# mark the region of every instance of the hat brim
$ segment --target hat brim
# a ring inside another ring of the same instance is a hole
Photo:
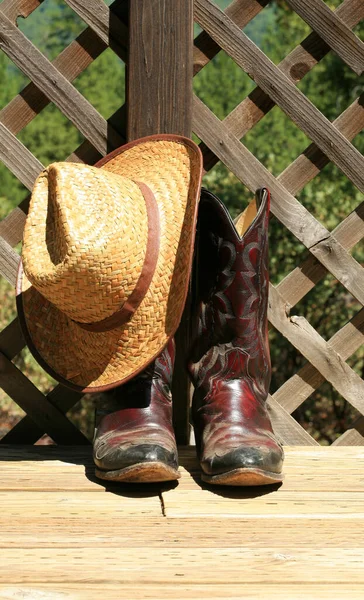
[[[202,173],[202,155],[197,146],[190,140],[181,136],[164,134],[146,137],[122,146],[99,161],[95,166],[147,184],[154,194],[159,208],[161,235],[160,251],[156,269],[150,286],[143,300],[129,322],[110,331],[98,333],[87,331],[79,326],[39,293],[28,281],[20,264],[17,285],[17,305],[21,327],[30,350],[38,362],[54,379],[76,391],[85,392],[105,391],[124,383],[145,369],[160,353],[174,334],[180,322],[186,299],[192,263],[198,204]]]

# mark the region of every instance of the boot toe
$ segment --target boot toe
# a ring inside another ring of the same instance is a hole
[[[280,474],[282,470],[283,460],[283,453],[280,448],[268,450],[264,448],[254,447],[239,447],[228,452],[222,455],[215,455],[210,458],[203,459],[201,462],[202,469],[205,474],[211,476],[219,475],[240,469],[255,470],[271,473]]]
[[[149,463],[161,463],[173,469],[178,470],[178,462],[176,452],[170,451],[159,445],[149,444],[131,445],[127,447],[110,446],[102,443],[94,450],[94,461],[97,467],[102,470],[114,471],[124,469],[138,464]]]

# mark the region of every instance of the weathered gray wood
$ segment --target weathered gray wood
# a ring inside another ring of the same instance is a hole
[[[70,120],[91,143],[104,155],[109,149],[117,147],[121,142],[119,134],[109,127],[104,119],[92,106],[30,41],[11,22],[5,15],[0,12],[0,47],[7,55],[41,90]]]
[[[19,256],[13,249],[4,239],[0,238],[0,273],[11,285],[15,286],[18,268],[20,260]]]
[[[281,183],[295,195],[325,167],[330,162],[327,156],[314,144],[310,144],[299,157],[292,162],[278,177]],[[332,123],[348,140],[352,140],[364,127],[364,92]]]
[[[341,395],[357,409],[360,413],[364,414],[364,382],[359,375],[352,370],[342,358],[315,330],[304,317],[294,316],[288,316],[286,304],[276,288],[270,285],[268,319],[299,351],[306,359],[310,361],[323,376],[328,381],[338,390]]]
[[[243,28],[267,5],[269,0],[238,0],[233,0],[226,8],[224,12],[231,18],[239,28]],[[203,30],[195,39],[194,43],[193,64],[193,75],[197,74],[220,50],[220,46]]]
[[[173,133],[191,137],[192,113],[193,37],[193,0],[180,0],[178,4],[165,0],[141,0],[129,3],[129,51],[127,75],[127,136],[129,140],[157,133]],[[176,343],[176,357],[172,389],[175,431],[178,443],[186,444],[189,440],[189,414],[190,384],[185,367],[186,358],[190,345],[190,297],[188,297],[182,321],[175,337]]]
[[[301,265],[297,267],[290,273],[278,284],[277,288],[288,304],[293,306],[301,300],[327,273],[327,268],[311,254]],[[361,240],[364,235],[364,201],[336,227],[331,234],[346,250],[350,250],[353,246]]]
[[[300,406],[326,379],[312,364],[308,363],[283,384],[273,395],[274,399],[290,413]],[[364,343],[364,307],[353,319],[331,337],[327,342],[328,346],[340,355],[340,358],[345,361]]]
[[[327,269],[337,277],[358,300],[364,304],[364,269],[355,260],[339,243],[289,192],[247,149],[243,144],[228,131],[220,120],[196,97],[194,97],[194,129],[199,138],[204,141],[234,174],[253,192],[259,187],[266,186],[271,190],[271,210],[309,250],[314,252]]]
[[[39,428],[49,434],[56,443],[68,445],[75,443],[84,444],[89,442],[85,437],[65,416],[58,408],[51,403],[17,367],[6,358],[6,356],[0,353],[0,385],[9,396],[29,415]]]
[[[274,431],[283,445],[296,446],[319,445],[297,422],[272,396],[268,396],[268,409],[271,419]]]
[[[140,0],[136,2],[130,2],[129,27],[128,90],[128,115],[127,136],[129,140],[156,133],[174,133],[190,136],[192,121],[191,111],[192,99],[192,77],[193,23],[192,0],[180,0],[178,4],[165,0]]]
[[[209,34],[234,60],[275,102],[320,148],[347,176],[360,190],[364,192],[364,158],[310,101],[282,72],[220,9],[209,0],[195,0],[195,16],[197,21]]]
[[[279,63],[278,67],[295,85],[330,51],[330,47],[313,31]],[[261,88],[256,88],[222,121],[236,137],[241,138],[250,130],[275,106],[275,102]],[[350,28],[354,27],[364,16],[364,3],[360,0],[346,0],[335,10],[335,14]],[[210,169],[215,165],[218,159],[208,148],[204,149],[205,168]],[[352,139],[348,134],[348,139]],[[291,193],[296,193],[291,189]]]
[[[0,122],[0,159],[8,168],[28,189],[32,189],[35,180],[44,167],[40,161]]]
[[[286,0],[296,13],[300,15],[321,38],[335,51],[337,55],[351,67],[357,75],[361,75],[364,67],[364,44],[342,21],[322,0],[305,0],[305,3],[300,0]]]
[[[66,0],[67,4],[80,16],[82,20],[90,26],[90,27],[104,43],[105,45],[109,46],[117,53],[120,58],[125,61],[127,56],[125,46],[127,42],[128,34],[127,27],[110,9],[103,0]]]
[[[13,247],[21,240],[25,223],[26,214],[18,207],[14,208],[4,219],[0,221],[0,238],[3,238],[9,245]]]

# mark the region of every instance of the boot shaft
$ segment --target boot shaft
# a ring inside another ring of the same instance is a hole
[[[235,225],[225,207],[218,198],[206,190],[202,191],[199,209],[195,278],[195,293],[198,319],[196,340],[193,346],[189,368],[195,387],[203,387],[206,393],[218,380],[228,381],[248,379],[253,388],[252,392],[262,400],[267,396],[270,380],[270,361],[267,324],[268,284],[268,243],[269,191],[262,189],[248,208],[245,215]]]

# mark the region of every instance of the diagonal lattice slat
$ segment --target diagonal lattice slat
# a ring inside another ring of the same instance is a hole
[[[108,127],[106,122],[92,106],[69,82],[35,46],[0,12],[0,47],[7,55],[43,92],[69,119],[92,144],[102,153],[106,153],[109,143],[115,148],[122,143],[119,134]]]
[[[293,197],[330,161],[334,162],[359,189],[363,189],[363,156],[349,143],[364,126],[363,98],[359,98],[331,124],[295,86],[331,49],[357,73],[362,72],[362,44],[351,30],[364,15],[363,0],[346,0],[333,12],[320,0],[309,0],[304,7],[295,0],[287,1],[315,30],[276,67],[240,30],[269,3],[265,0],[235,0],[222,12],[208,0],[196,0],[196,19],[206,29],[195,39],[194,74],[198,73],[222,48],[260,85],[221,122],[196,97],[194,101],[194,130],[207,145],[204,149],[205,168],[209,169],[220,159],[251,189],[264,184],[272,189],[272,210],[281,221],[312,253],[270,292],[270,320],[310,362],[286,382],[269,400],[269,408],[278,434],[284,443],[316,445],[315,441],[289,414],[327,379],[355,406],[363,413],[363,382],[344,361],[359,347],[363,337],[363,311],[359,313],[326,343],[304,318],[289,317],[289,311],[329,270],[362,304],[364,297],[363,269],[348,252],[364,235],[363,204],[349,215],[330,233]],[[64,86],[64,104],[58,106],[71,121],[72,110],[86,102],[70,83],[80,73],[108,46],[126,61],[127,30],[124,21],[123,2],[116,0],[110,9],[100,0],[66,0],[89,27],[51,63],[35,48],[35,54],[42,64]],[[239,141],[276,103],[314,142],[278,178],[274,178]],[[57,102],[34,65],[30,65],[31,84],[0,112],[0,142],[14,149],[12,156],[3,156],[8,167],[30,188],[41,164],[13,137],[50,102]],[[0,223],[0,271],[14,281],[19,256],[11,249],[21,239],[27,200],[14,210]],[[82,116],[76,125],[87,139],[68,159],[91,163],[106,152],[105,122],[96,111],[97,134],[84,135],[87,125]],[[46,429],[33,415],[31,405],[28,414],[3,440],[10,443],[24,440],[33,444]],[[59,384],[47,397],[41,394],[46,411],[59,410],[61,427],[71,427],[64,414],[80,399],[77,394],[67,399],[67,391]],[[7,366],[24,345],[16,318],[0,335],[0,348]],[[40,5],[40,0],[5,0],[0,7],[0,47],[4,34],[1,12],[13,22],[20,13],[26,16]],[[364,428],[361,419],[335,443],[364,444]],[[110,148],[121,143],[125,111],[123,107],[108,120],[117,137],[108,141]],[[17,50],[20,69],[29,68],[23,51],[31,44],[22,33]],[[315,14],[304,15],[307,6],[315,10]],[[19,399],[17,387],[20,380],[12,392],[14,399]],[[55,435],[63,435],[56,428]]]
[[[209,0],[196,0],[195,12],[197,21],[233,60],[247,73],[304,132],[347,176],[359,189],[364,192],[364,157],[346,139],[295,86],[245,34],[215,5]]]
[[[307,0],[303,2],[299,0],[287,0],[287,2],[312,28],[331,48],[346,64],[350,66],[357,75],[361,75],[363,71],[364,61],[364,45],[333,11],[325,4],[323,0]]]

